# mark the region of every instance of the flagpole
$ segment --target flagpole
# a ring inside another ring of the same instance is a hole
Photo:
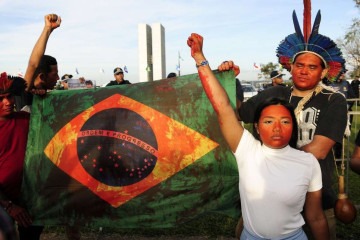
[[[180,51],[178,51],[178,76],[180,76],[180,60],[181,56],[180,55]]]

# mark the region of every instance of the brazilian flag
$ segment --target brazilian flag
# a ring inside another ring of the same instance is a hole
[[[209,212],[223,213],[235,218],[240,215],[237,165],[233,155],[222,137],[216,115],[201,85],[198,74],[193,74],[174,78],[151,82],[91,89],[60,91],[53,91],[44,97],[35,97],[31,113],[30,130],[25,162],[22,195],[25,203],[34,219],[34,224],[47,225],[79,224],[84,225],[101,224],[105,227],[136,228],[157,228],[172,227],[190,220]],[[235,80],[233,72],[220,73],[214,72],[235,104]]]

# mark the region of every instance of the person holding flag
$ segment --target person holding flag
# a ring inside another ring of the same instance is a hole
[[[302,213],[304,209],[304,215],[316,239],[328,240],[329,234],[326,219],[321,207],[321,193],[322,183],[320,166],[315,157],[311,154],[295,149],[297,138],[297,123],[293,108],[287,101],[277,98],[271,98],[259,105],[255,111],[253,129],[254,136],[244,128],[238,119],[226,92],[212,71],[202,51],[203,37],[193,32],[187,42],[197,66],[200,79],[206,94],[212,105],[214,110],[217,115],[221,131],[230,148],[234,154],[237,162],[239,174],[239,185],[241,204],[245,227],[240,239],[242,240],[249,239],[253,240],[270,239],[294,239],[303,240],[307,239],[302,227],[304,223]],[[268,221],[275,216],[277,221]]]
[[[326,216],[330,231],[330,240],[336,240],[336,221],[334,211],[337,196],[333,187],[335,183],[334,175],[335,167],[332,149],[335,143],[342,143],[347,125],[347,103],[345,97],[340,93],[335,92],[322,84],[322,79],[326,78],[330,81],[334,81],[345,70],[345,60],[335,42],[326,36],[319,34],[319,30],[321,15],[319,10],[311,29],[311,0],[304,0],[304,24],[302,33],[295,11],[292,13],[295,32],[287,36],[280,43],[276,50],[276,54],[281,65],[291,73],[293,85],[288,87],[276,86],[267,89],[249,99],[240,106],[239,113],[241,120],[246,123],[254,122],[253,116],[257,106],[270,97],[278,97],[284,99],[293,105],[296,118],[299,126],[297,148],[306,152],[311,153],[318,159],[321,168],[323,185],[322,192],[322,206]],[[219,66],[219,70],[229,70],[237,67],[230,61]],[[311,234],[306,226],[307,235],[311,239]]]
[[[31,112],[31,108],[29,107],[32,103],[32,94],[44,95],[48,90],[53,90],[59,78],[57,61],[55,57],[44,54],[46,49],[49,38],[52,32],[56,29],[60,27],[62,21],[61,17],[56,14],[48,14],[44,16],[45,25],[37,41],[34,46],[30,56],[27,68],[24,77],[26,84],[26,92],[22,93],[20,97],[22,98],[22,105],[16,106],[17,108],[22,106],[22,110]],[[21,228],[20,239],[38,240],[44,226],[36,226],[34,233],[30,232],[25,228]],[[66,232],[69,239],[78,239],[78,237],[74,238],[71,236],[75,235],[77,236],[81,234],[76,226],[66,226]],[[24,147],[24,152],[26,146],[21,146]],[[31,227],[29,231],[32,231]]]
[[[55,14],[48,14],[44,16],[45,23],[44,27],[31,53],[26,71],[24,77],[27,84],[26,92],[19,96],[15,97],[17,112],[23,108],[30,112],[30,107],[29,107],[32,103],[32,93],[41,94],[45,94],[47,90],[52,90],[56,84],[59,79],[58,70],[57,59],[49,55],[44,55],[46,48],[48,40],[52,32],[61,25],[61,17]]]
[[[45,21],[45,25],[42,32],[37,41],[32,51],[26,71],[24,78],[27,83],[27,91],[33,91],[36,89],[53,89],[59,79],[57,62],[55,58],[51,56],[44,55],[46,48],[48,40],[52,32],[61,25],[61,17],[55,14],[49,14],[44,17]]]

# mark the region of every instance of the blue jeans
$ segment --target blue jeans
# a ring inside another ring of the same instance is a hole
[[[241,235],[240,240],[306,240],[309,238],[307,238],[305,233],[301,228],[282,237],[280,238],[275,238],[271,239],[258,237],[253,235],[248,231],[244,228]]]

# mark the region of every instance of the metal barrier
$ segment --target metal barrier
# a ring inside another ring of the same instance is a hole
[[[347,99],[347,102],[353,102],[353,104],[351,108],[352,109],[348,111],[348,118],[350,122],[350,135],[346,137],[343,138],[342,147],[342,155],[340,159],[335,159],[336,163],[337,171],[337,174],[339,174],[338,169],[339,168],[337,165],[339,162],[341,163],[340,168],[340,170],[344,171],[345,180],[346,180],[345,193],[349,194],[348,189],[349,191],[349,174],[350,168],[349,164],[353,150],[355,146],[355,140],[359,130],[358,130],[360,123],[360,108],[359,104],[360,102],[360,98],[355,98],[357,99]]]

